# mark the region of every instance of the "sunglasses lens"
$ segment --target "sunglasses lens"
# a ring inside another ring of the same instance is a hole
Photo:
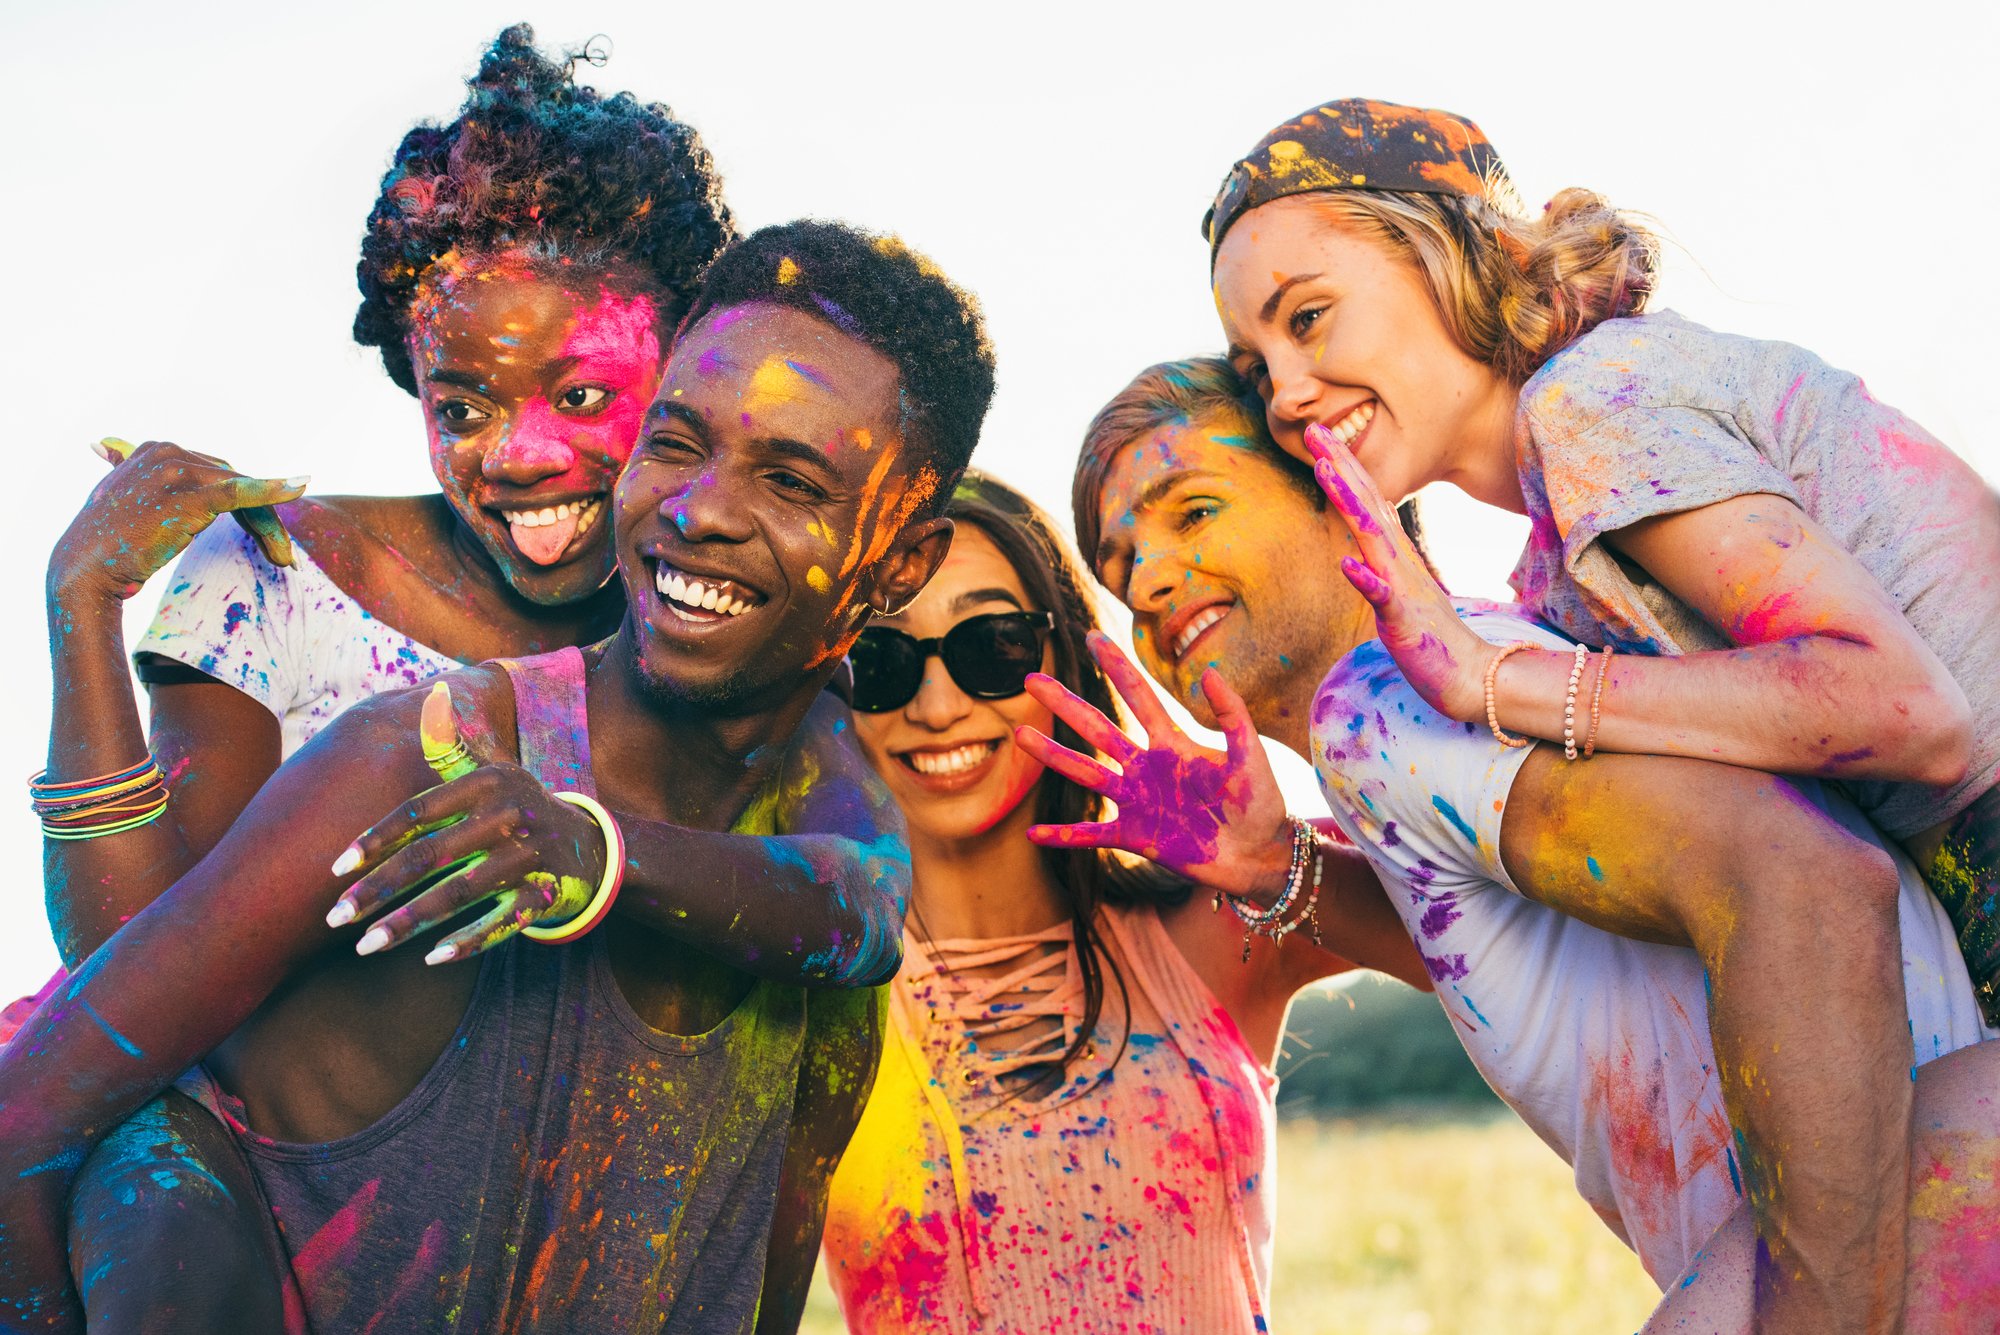
[[[968,694],[983,699],[1007,699],[1023,692],[1027,675],[1041,669],[1043,653],[1040,629],[1029,617],[1016,614],[998,614],[973,618],[959,624],[946,636],[941,649],[951,675]]]
[[[901,707],[914,697],[921,684],[923,667],[915,641],[900,632],[887,629],[871,629],[863,632],[850,649],[849,656],[853,677],[852,707],[859,712],[884,712]]]

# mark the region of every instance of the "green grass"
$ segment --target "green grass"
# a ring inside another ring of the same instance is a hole
[[[1440,1116],[1421,1113],[1285,1123],[1279,1139],[1279,1203],[1272,1325],[1278,1335],[1615,1335],[1637,1330],[1659,1296],[1637,1261],[1575,1194],[1568,1169],[1510,1113]],[[829,1290],[817,1279],[802,1331],[806,1335],[839,1335],[843,1328]]]

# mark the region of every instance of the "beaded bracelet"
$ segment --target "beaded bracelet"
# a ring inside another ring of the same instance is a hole
[[[1496,684],[1498,668],[1507,657],[1518,651],[1540,647],[1534,643],[1527,641],[1517,641],[1501,647],[1495,657],[1489,661],[1484,677],[1484,698],[1488,723],[1493,736],[1505,746],[1512,749],[1529,745],[1531,738],[1512,736],[1503,731],[1498,721],[1496,701]]]
[[[1599,729],[1601,705],[1611,658],[1616,650],[1608,644],[1603,647],[1597,676],[1593,688],[1590,710],[1590,721],[1583,747],[1583,755],[1586,760],[1594,755],[1596,737]]]
[[[1315,838],[1311,885],[1300,912],[1288,922],[1275,927],[1270,934],[1274,942],[1281,945],[1285,937],[1303,927],[1308,928],[1311,939],[1315,945],[1322,944],[1317,910],[1326,859]]]
[[[1301,818],[1287,816],[1292,828],[1291,858],[1285,885],[1270,908],[1262,911],[1253,908],[1245,897],[1232,894],[1217,897],[1227,899],[1235,916],[1246,927],[1242,959],[1248,962],[1253,937],[1261,933],[1281,940],[1280,924],[1306,887],[1306,873],[1316,860],[1317,836],[1312,826]]]
[[[1563,741],[1566,760],[1573,762],[1578,758],[1578,749],[1575,734],[1575,712],[1576,696],[1589,655],[1589,647],[1579,642],[1574,648],[1573,665],[1569,675],[1565,700]]]

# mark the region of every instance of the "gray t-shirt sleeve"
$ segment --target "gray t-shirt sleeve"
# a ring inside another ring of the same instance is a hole
[[[1799,504],[1796,488],[1723,413],[1686,406],[1633,406],[1584,424],[1561,423],[1530,436],[1568,565],[1574,570],[1579,555],[1603,536],[1645,519],[1685,512],[1744,495],[1771,494]]]
[[[1975,711],[1975,752],[1967,779],[1950,789],[1876,781],[1844,785],[1883,829],[1902,837],[1954,816],[2000,774],[2000,512],[1989,485],[1924,428],[1869,394],[1859,379],[1792,345],[1721,334],[1661,312],[1604,322],[1540,369],[1521,389],[1515,436],[1530,537],[1510,581],[1525,606],[1576,639],[1647,653],[1678,654],[1730,647],[1719,631],[1603,539],[1643,519],[1696,509],[1740,496],[1768,494],[1795,504],[1870,572],[1963,687]]]
[[[1642,520],[1690,511],[1745,495],[1769,494],[1799,505],[1797,489],[1724,412],[1689,406],[1630,406],[1599,414],[1583,396],[1564,396],[1557,411],[1529,411],[1521,445],[1523,470],[1536,476],[1537,534],[1522,562],[1531,579],[1515,578],[1524,600],[1571,635],[1599,644],[1608,636],[1646,652],[1685,652],[1726,647],[1726,638],[1640,566],[1617,553],[1602,539]]]

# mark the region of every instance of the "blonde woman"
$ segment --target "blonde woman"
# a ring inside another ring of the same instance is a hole
[[[1838,781],[1875,823],[1910,848],[1950,915],[1990,1024],[2000,1023],[1995,885],[2000,885],[2000,692],[2000,506],[1974,472],[1927,432],[1803,349],[1714,333],[1668,312],[1648,313],[1657,247],[1642,227],[1587,190],[1563,191],[1537,219],[1522,212],[1498,157],[1475,125],[1451,114],[1351,99],[1317,106],[1272,132],[1232,168],[1204,224],[1232,362],[1259,387],[1275,437],[1315,469],[1358,541],[1343,569],[1375,609],[1381,640],[1411,685],[1439,713],[1507,739],[1547,739],[1579,759],[1597,750],[1687,757]],[[1762,1242],[1763,1317],[1776,1329],[1893,1329],[1900,1305],[1910,1095],[1900,973],[1882,877],[1832,867],[1822,903],[1789,925],[1683,921],[1661,905],[1661,932],[1703,949],[1714,990],[1718,1050]],[[1490,645],[1466,625],[1393,519],[1389,504],[1436,480],[1533,520],[1513,584],[1530,612],[1599,652]],[[1580,875],[1570,906],[1583,916],[1608,888]]]

